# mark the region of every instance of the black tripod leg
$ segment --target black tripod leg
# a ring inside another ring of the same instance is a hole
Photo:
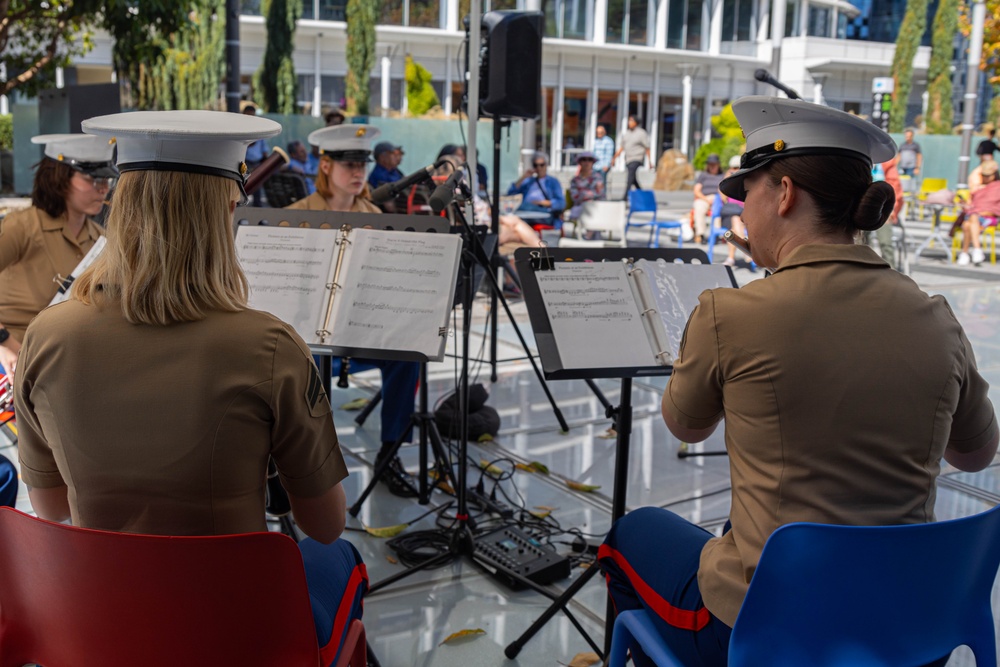
[[[608,400],[603,393],[591,379],[585,379],[585,381],[604,408],[606,412],[613,407],[612,405]]]
[[[456,554],[449,550],[389,577],[369,586],[368,597],[381,589],[405,578],[415,573],[438,565],[443,564],[456,557]]]
[[[371,481],[363,491],[356,503],[349,508],[349,514],[353,517],[357,517],[362,505],[365,500],[371,493],[387,469],[391,464],[403,442],[406,432],[405,430],[385,454],[382,458],[382,460],[375,468],[373,477]],[[411,418],[411,425],[415,426],[419,425],[415,414]]]
[[[354,421],[358,426],[362,426],[373,410],[378,406],[382,399],[382,392],[381,388],[369,401],[362,411],[357,416]]]
[[[514,659],[529,640],[559,611],[564,608],[575,595],[597,572],[599,568],[595,563],[578,577],[551,605],[544,610],[542,614],[523,634],[508,645],[505,649],[506,658]],[[591,647],[601,656],[600,649],[591,642]]]

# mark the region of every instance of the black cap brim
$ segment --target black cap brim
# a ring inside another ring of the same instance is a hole
[[[726,196],[742,202],[746,200],[746,193],[744,185],[744,180],[749,174],[771,162],[771,160],[763,160],[756,163],[752,166],[741,169],[728,176],[721,181],[719,185],[719,190]]]

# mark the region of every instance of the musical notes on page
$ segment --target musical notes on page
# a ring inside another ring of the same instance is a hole
[[[535,274],[552,328],[552,332],[559,344],[559,354],[564,369],[631,367],[648,367],[657,364],[644,329],[625,267],[619,262],[557,262],[552,271],[539,271]]]
[[[263,226],[240,226],[236,238],[237,254],[250,286],[249,303],[251,307],[268,312],[291,325],[307,342],[315,342],[320,313],[329,291],[326,285],[329,281],[335,250],[336,231],[304,228],[283,228]]]

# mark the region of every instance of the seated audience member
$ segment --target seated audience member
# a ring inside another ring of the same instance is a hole
[[[998,178],[998,164],[992,160],[987,160],[981,166],[982,187],[971,193],[971,201],[965,209],[965,219],[962,225],[963,234],[962,245],[962,250],[957,259],[957,265],[967,265],[971,263],[978,265],[984,261],[985,256],[981,248],[980,236],[983,226],[983,217],[990,218],[990,225],[996,225],[996,219],[1000,214],[1000,178]],[[970,244],[972,249],[969,254]]]
[[[559,180],[547,174],[548,164],[546,156],[540,152],[534,154],[532,161],[532,168],[528,170],[515,182],[509,188],[507,195],[521,194],[523,198],[519,211],[548,213],[550,222],[554,224],[560,222],[562,214],[565,208],[565,197],[562,186]]]
[[[456,156],[461,163],[467,162],[467,154],[466,147],[454,144],[446,144],[442,148],[438,155],[438,161],[446,156],[451,155]],[[476,170],[476,176],[477,184],[480,196],[486,196],[488,189],[488,174],[486,168],[482,163],[477,161]]]
[[[703,243],[707,234],[708,218],[719,184],[724,177],[722,170],[719,156],[715,153],[707,155],[705,171],[698,174],[693,189],[694,196],[693,211],[695,230],[695,243]]]
[[[361,617],[361,599],[367,587],[364,566],[356,549],[340,537],[345,526],[346,500],[341,481],[348,475],[330,413],[330,405],[306,344],[292,328],[271,315],[247,307],[247,282],[236,256],[232,233],[233,217],[247,173],[244,160],[248,143],[280,133],[280,125],[267,119],[212,111],[127,112],[83,121],[83,130],[103,138],[116,137],[121,178],[107,221],[107,247],[73,285],[72,299],[44,310],[27,329],[15,384],[21,471],[33,509],[40,518],[109,531],[177,536],[222,535],[266,531],[265,492],[268,461],[274,462],[298,527],[309,537],[300,543],[320,646],[340,646],[343,638],[333,632],[339,608],[348,619]],[[90,387],[94,377],[103,378],[99,393]]]
[[[346,117],[340,107],[334,106],[327,111],[324,115],[325,127],[331,127],[340,125],[345,122]]]
[[[402,179],[404,175],[398,168],[404,154],[402,148],[389,142],[383,141],[374,146],[373,153],[375,165],[368,177],[369,186],[373,189],[385,183],[392,183]]]
[[[869,122],[844,112],[798,100],[753,96],[736,99],[731,106],[747,138],[743,167],[721,182],[722,193],[745,202],[744,217],[754,262],[774,269],[772,277],[735,288],[705,289],[691,315],[661,403],[666,428],[680,441],[694,443],[708,439],[723,421],[732,477],[730,525],[719,537],[665,509],[650,506],[633,510],[615,523],[597,555],[617,611],[643,608],[679,664],[726,667],[730,636],[768,537],[782,525],[793,522],[878,526],[934,522],[936,480],[944,460],[965,472],[983,469],[992,463],[1000,436],[987,382],[977,370],[973,349],[943,296],[930,296],[856,240],[859,233],[884,225],[894,205],[894,189],[884,182],[872,183],[871,164],[889,161],[896,151],[890,136]],[[648,657],[632,646],[635,665],[650,665]]]
[[[741,217],[744,206],[742,202],[718,192],[723,203],[720,214],[721,218],[721,226],[729,228],[736,234],[745,237],[746,231]],[[728,255],[723,264],[727,266],[735,266],[736,262],[735,254],[736,248],[732,243],[728,244]],[[739,155],[732,157],[729,162],[729,168],[726,174],[727,177],[739,170],[741,160]],[[713,251],[710,247],[709,252]]]
[[[289,209],[297,209],[379,214],[381,210],[366,197],[365,166],[371,161],[372,143],[381,133],[375,126],[351,124],[322,128],[310,134],[307,140],[321,149],[320,172],[316,179],[316,193],[291,205]],[[360,363],[378,367],[382,377],[381,432],[381,446],[376,455],[376,466],[387,457],[397,439],[410,440],[412,436],[412,424],[410,418],[414,411],[416,390],[421,366],[417,362],[370,359],[356,359]],[[392,494],[402,497],[414,497],[416,492],[399,456],[393,456],[385,473],[380,480]]]
[[[306,178],[307,194],[311,194],[315,192],[315,187],[314,178],[317,173],[308,171],[312,168],[310,161],[310,155],[305,145],[302,141],[294,140],[288,144],[287,149],[289,157],[289,162],[286,169],[301,175]]]
[[[970,194],[975,192],[983,187],[984,183],[982,175],[983,170],[986,165],[997,165],[991,154],[985,153],[979,156],[981,163],[971,170],[967,178],[967,183]]]
[[[570,196],[573,204],[569,214],[570,220],[577,220],[580,215],[584,202],[606,199],[605,184],[603,175],[596,171],[594,167],[596,160],[595,154],[589,151],[584,151],[579,156],[577,160],[579,167],[578,173],[572,179],[570,185]]]

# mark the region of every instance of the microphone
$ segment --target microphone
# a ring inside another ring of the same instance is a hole
[[[455,190],[462,178],[464,173],[461,168],[456,168],[444,183],[438,186],[429,198],[429,203],[432,209],[435,213],[439,213],[445,209],[455,198]]]
[[[428,165],[393,183],[386,183],[380,186],[373,191],[370,198],[374,204],[380,204],[396,197],[399,193],[416,184],[430,178],[438,165]]]
[[[783,92],[791,99],[802,99],[798,93],[792,89],[786,86],[776,79],[768,72],[764,69],[757,69],[754,74],[754,78],[758,81],[769,84]]]

